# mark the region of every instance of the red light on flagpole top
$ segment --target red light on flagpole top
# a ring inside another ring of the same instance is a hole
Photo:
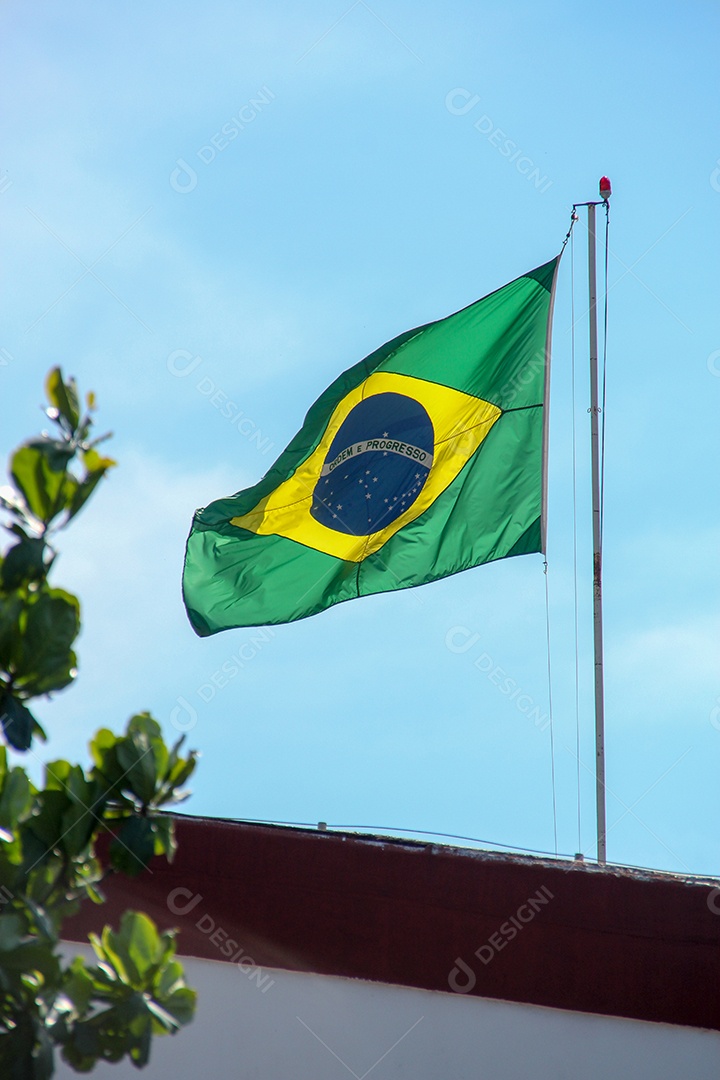
[[[599,192],[601,197],[604,201],[608,200],[612,193],[612,189],[610,179],[606,176],[602,176],[599,182]]]

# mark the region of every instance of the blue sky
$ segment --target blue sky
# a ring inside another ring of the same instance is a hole
[[[80,593],[84,614],[78,683],[37,709],[52,737],[36,758],[83,757],[88,736],[101,724],[119,729],[132,712],[149,707],[172,737],[180,727],[203,755],[188,812],[248,818],[427,830],[537,850],[555,850],[549,730],[520,711],[486,673],[499,665],[545,714],[548,701],[544,581],[541,555],[501,562],[416,590],[367,598],[289,626],[195,638],[185,618],[179,589],[184,541],[194,508],[256,482],[299,427],[308,407],[338,373],[402,330],[446,315],[552,257],[561,247],[572,202],[595,198],[601,174],[612,177],[605,543],[609,859],[683,872],[718,873],[720,729],[717,418],[720,401],[720,335],[716,320],[717,246],[710,243],[720,212],[720,141],[715,120],[718,10],[710,3],[657,4],[649,20],[639,6],[558,4],[417,5],[397,0],[260,5],[160,3],[115,8],[71,1],[63,5],[6,3],[1,191],[6,277],[1,363],[4,454],[40,427],[43,375],[55,363],[95,392],[119,467],[63,541],[54,581]],[[585,228],[576,227],[576,405],[571,396],[570,258],[563,257],[555,311],[550,456],[549,580],[558,849],[594,853],[594,803],[585,288]],[[577,440],[578,486],[580,766],[576,754],[572,485],[573,414]],[[233,425],[210,400],[218,390],[244,414]],[[453,650],[458,626],[471,647]],[[500,153],[507,138],[521,157]]]

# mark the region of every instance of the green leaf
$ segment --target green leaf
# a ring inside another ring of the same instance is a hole
[[[35,1039],[34,1020],[29,1011],[13,1017],[14,1025],[0,1040],[0,1073],[5,1080],[34,1080],[32,1073],[32,1051]]]
[[[116,462],[111,458],[102,456],[92,447],[86,447],[82,452],[82,462],[87,474],[75,483],[74,490],[68,506],[68,521],[76,515],[91,496],[100,481],[109,469],[115,466]]]
[[[156,831],[154,822],[148,818],[133,816],[124,821],[112,842],[109,851],[111,863],[113,867],[131,877],[135,877],[145,869],[155,853],[156,841]]]
[[[72,962],[69,969],[66,973],[63,982],[63,989],[72,1002],[78,1014],[82,1016],[88,1010],[93,994],[93,980],[84,959],[77,956]]]
[[[71,378],[65,383],[60,367],[55,367],[49,373],[46,379],[45,388],[48,399],[66,422],[71,432],[76,430],[79,420],[79,402],[75,380]]]
[[[60,759],[55,761],[49,762],[45,765],[44,776],[46,790],[53,790],[64,791],[66,790],[73,767],[69,762],[63,759]]]
[[[54,921],[41,905],[37,903],[28,897],[25,897],[25,904],[32,916],[32,920],[36,931],[40,936],[52,944],[56,944],[58,939],[56,928]]]
[[[0,666],[8,671],[18,654],[21,643],[20,621],[24,608],[24,602],[22,596],[17,592],[10,595],[0,595]]]
[[[77,636],[80,628],[80,604],[75,596],[61,589],[54,588],[39,591],[28,612],[25,635],[28,651],[34,655],[48,657],[42,661],[44,666],[49,666],[54,656],[65,655]],[[53,640],[52,648],[47,641],[49,635]]]
[[[131,717],[126,728],[126,737],[134,736],[143,737],[146,741],[157,740],[162,741],[162,732],[159,723],[147,712],[142,712]]]
[[[54,1049],[50,1034],[43,1025],[38,1025],[37,1036],[37,1042],[33,1051],[33,1080],[50,1080],[54,1073]]]
[[[38,794],[36,811],[27,823],[27,829],[41,842],[46,858],[51,857],[61,838],[63,816],[69,805],[69,799],[64,790],[56,789],[46,789]]]
[[[89,1071],[97,1060],[117,1063],[127,1054],[138,1069],[146,1064],[149,1058],[152,1017],[142,994],[134,993],[121,1002],[76,1025],[71,1038],[63,1047],[63,1056],[76,1070]]]
[[[68,509],[68,520],[74,517],[82,508],[94,491],[97,485],[104,475],[104,470],[99,472],[89,474],[86,479],[77,482]]]
[[[143,713],[132,717],[128,724],[126,737],[119,742],[117,749],[118,761],[125,773],[125,784],[143,805],[148,806],[152,801],[159,783],[167,765],[169,752],[162,738],[160,726],[149,714]]]
[[[146,989],[149,969],[157,963],[161,949],[160,936],[152,920],[142,912],[127,911],[122,917],[120,931],[114,937],[116,947],[126,958],[126,966],[132,971],[135,984],[138,989]]]
[[[116,466],[117,462],[113,459],[102,455],[92,446],[84,450],[82,457],[83,463],[89,474],[99,473],[103,473],[109,469]],[[110,433],[107,435],[101,438],[108,438]],[[98,439],[95,443],[102,441]]]
[[[32,788],[28,776],[20,766],[13,768],[8,774],[3,767],[2,786],[0,790],[0,826],[11,829],[16,829],[24,818],[29,814],[33,800]],[[6,748],[2,747],[3,756]]]
[[[64,508],[64,489],[67,465],[74,452],[62,443],[44,440],[27,443],[16,451],[11,459],[11,475],[32,515],[47,526]]]
[[[58,662],[57,667],[48,669],[41,674],[33,673],[16,677],[16,687],[27,697],[35,697],[61,690],[73,682],[77,674],[77,655],[71,650]],[[35,733],[45,741],[46,735],[36,720]]]
[[[96,904],[101,904],[105,902],[105,898],[98,886],[105,876],[105,871],[99,860],[94,857],[89,857],[81,864],[76,867],[75,880],[77,889],[83,890],[86,897]]]
[[[43,432],[42,435],[26,441],[25,445],[40,452],[47,460],[48,467],[54,472],[69,475],[67,471],[70,462],[76,454],[76,449],[72,442],[64,438],[56,439]]]
[[[178,1026],[189,1023],[194,1015],[198,993],[184,984],[163,1000],[164,1008],[173,1018]]]
[[[22,943],[24,936],[24,921],[20,915],[15,913],[9,913],[0,915],[0,953],[6,953],[15,949]],[[4,964],[6,958],[3,957],[1,962]]]
[[[175,947],[175,931],[169,931],[159,934],[153,922],[145,914],[129,911],[122,916],[120,931],[116,933],[106,926],[100,940],[94,935],[89,936],[100,964],[89,972],[94,979],[96,992],[109,1001],[123,1000],[123,1005],[115,1006],[117,1018],[125,1008],[125,1021],[142,1020],[149,1013],[152,1018],[152,1027],[158,1033],[172,1032],[193,1017],[196,994],[185,985],[181,965],[174,959]],[[136,992],[132,999],[123,993],[123,987],[129,987]]]
[[[46,547],[44,539],[28,538],[10,548],[6,554],[0,574],[0,581],[4,590],[13,590],[25,584],[42,580],[46,574],[46,567],[44,558]]]
[[[34,719],[33,736],[39,739],[40,741],[45,742],[47,741],[47,735],[43,727],[39,723],[35,717]],[[76,669],[72,669],[73,671]]]
[[[0,720],[5,738],[14,749],[21,751],[27,751],[31,744],[35,720],[29,710],[12,694],[5,692],[0,698]]]
[[[101,964],[108,968],[113,982],[120,982],[133,989],[142,991],[145,987],[144,976],[147,968],[154,960],[158,942],[158,935],[153,923],[146,915],[132,911],[126,911],[121,918],[120,931],[114,932],[110,926],[104,926],[100,939],[91,934],[90,940]]]
[[[77,659],[71,647],[80,629],[80,610],[77,598],[61,589],[52,589],[45,587],[32,595],[27,606],[21,654],[18,658],[14,685],[25,694],[35,696],[64,688],[75,676]]]
[[[63,815],[62,822],[62,841],[63,847],[69,857],[74,859],[84,855],[92,840],[93,836],[100,826],[104,808],[102,791],[97,783],[86,778],[81,766],[74,766],[69,774],[66,787],[70,804]]]
[[[181,787],[189,778],[195,770],[197,763],[197,753],[191,750],[187,759],[180,759],[166,776],[164,786],[167,791],[167,799],[174,793],[176,788]]]
[[[53,946],[46,942],[40,942],[37,938],[22,943],[15,948],[2,953],[2,966],[9,971],[18,971],[24,975],[38,973],[46,983],[56,982],[59,977],[61,969],[59,959],[53,950]]]
[[[100,728],[95,734],[89,745],[91,756],[96,768],[102,772],[106,779],[111,783],[114,779],[113,773],[116,768],[119,770],[114,752],[120,738],[107,728]]]
[[[168,815],[160,815],[153,819],[155,832],[155,844],[154,851],[155,855],[166,855],[168,862],[172,862],[177,850],[177,844],[175,836],[174,820]]]
[[[30,539],[30,535],[24,527],[17,522],[3,525],[7,530],[21,540],[25,540]],[[6,504],[6,500],[0,495],[0,506],[4,506]],[[10,491],[13,489],[5,488],[6,491]]]
[[[182,966],[178,961],[173,959],[175,945],[173,940],[169,955],[159,971],[155,981],[155,990],[159,1000],[166,1000],[178,989],[184,986],[184,975]]]

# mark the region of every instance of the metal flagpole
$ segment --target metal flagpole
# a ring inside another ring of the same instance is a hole
[[[593,535],[593,609],[594,631],[594,680],[596,747],[597,860],[601,865],[606,863],[606,800],[605,777],[603,637],[602,588],[602,545],[601,508],[598,373],[597,293],[596,276],[596,202],[587,203],[588,216],[589,339],[590,355],[592,507]],[[611,190],[609,181],[604,176],[600,183],[600,194],[606,202]]]

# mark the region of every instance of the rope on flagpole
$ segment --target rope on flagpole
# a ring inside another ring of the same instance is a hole
[[[606,384],[607,362],[608,312],[608,272],[609,250],[609,201],[605,200],[605,207],[606,218],[605,229],[604,287],[604,316],[603,339],[602,376],[601,425],[600,486],[601,490],[600,505],[600,520],[601,538],[604,534],[604,490],[605,451],[606,413]]]
[[[577,852],[582,851],[580,757],[580,707],[579,684],[579,613],[577,488],[576,375],[575,324],[574,253],[574,233],[571,242],[571,405],[572,427],[572,492],[573,514],[573,571],[574,593],[574,647],[575,671],[574,675],[575,703],[576,785],[577,807]]]
[[[555,854],[558,855],[557,810],[555,762],[554,727],[554,722],[552,690],[550,628],[549,603],[549,583],[548,564],[547,559],[544,563],[545,593],[547,660],[550,745],[553,819],[554,843]]]
[[[553,700],[552,693],[552,671],[549,602],[549,568],[547,558],[543,564],[545,583],[545,604],[548,694],[552,796],[553,818],[554,850],[558,854],[557,807]],[[573,231],[578,218],[575,205],[573,205],[568,229],[563,241],[559,258],[563,254],[567,245],[571,239],[571,276],[574,281],[574,246]],[[573,410],[573,493],[575,496],[575,461],[574,414]],[[574,387],[574,335],[573,337],[573,389]],[[579,812],[579,762],[578,764],[578,814]],[[573,292],[573,333],[574,331],[574,290]],[[577,631],[576,633],[576,654],[577,652]],[[574,508],[574,523],[576,517]]]

